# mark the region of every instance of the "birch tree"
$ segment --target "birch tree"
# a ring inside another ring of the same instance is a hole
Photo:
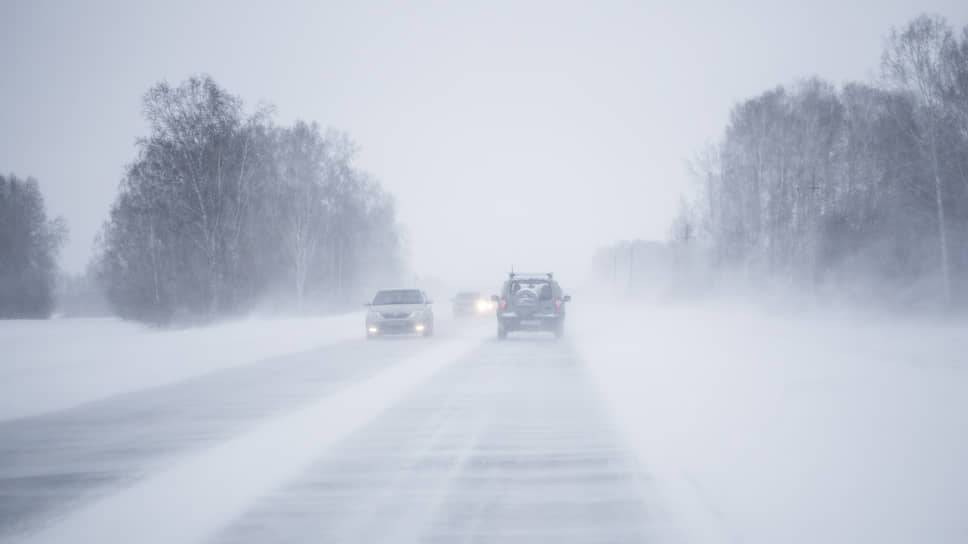
[[[6,177],[0,175],[0,318],[48,318],[54,307],[54,291],[57,268],[57,254],[67,235],[66,226],[62,218],[48,219],[43,197],[37,181],[33,178],[21,179],[14,175]]]
[[[939,263],[945,300],[951,300],[951,260],[949,254],[949,239],[946,209],[949,205],[942,163],[942,150],[946,112],[944,98],[946,83],[954,77],[949,71],[950,65],[944,61],[950,51],[957,46],[950,29],[944,20],[938,17],[920,16],[901,30],[892,30],[881,62],[886,80],[901,90],[910,93],[917,103],[918,141],[931,170],[934,190],[935,209],[938,235]]]
[[[138,156],[127,168],[117,199],[99,240],[98,272],[109,299],[123,317],[162,323],[177,320],[206,320],[248,309],[284,292],[301,307],[311,299],[337,299],[366,282],[364,259],[379,245],[391,241],[387,268],[396,269],[398,262],[395,212],[391,206],[374,206],[374,195],[384,195],[378,183],[351,164],[356,147],[348,136],[333,132],[323,136],[315,123],[296,122],[292,127],[274,127],[268,107],[247,116],[240,101],[206,77],[196,77],[174,87],[161,83],[151,88],[145,98],[145,113],[150,125],[149,135],[138,141]],[[378,208],[390,218],[372,212]]]

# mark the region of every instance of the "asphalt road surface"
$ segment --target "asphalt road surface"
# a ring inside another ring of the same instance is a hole
[[[437,337],[349,341],[302,353],[235,367],[163,387],[128,393],[59,412],[0,423],[0,541],[49,542],[63,541],[334,542],[643,542],[677,540],[646,470],[626,449],[570,340],[541,335],[519,335],[501,343],[494,338],[491,321],[440,322]]]

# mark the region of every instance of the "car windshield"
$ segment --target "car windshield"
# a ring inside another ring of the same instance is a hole
[[[373,303],[375,305],[408,304],[420,304],[424,302],[423,297],[420,291],[415,289],[404,289],[400,290],[389,290],[379,291],[374,298]]]

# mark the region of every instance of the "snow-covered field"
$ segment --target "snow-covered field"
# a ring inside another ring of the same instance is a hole
[[[254,318],[207,327],[176,330],[159,330],[116,319],[73,319],[0,321],[0,421],[58,410],[117,394],[168,384],[231,366],[253,362],[276,356],[308,350],[323,345],[360,337],[362,314],[355,313],[333,317],[277,319]]]
[[[663,490],[663,497],[691,542],[968,542],[968,328],[964,323],[944,324],[838,315],[764,313],[743,305],[660,307],[645,305],[615,312],[615,307],[575,309],[580,349],[627,439]]]

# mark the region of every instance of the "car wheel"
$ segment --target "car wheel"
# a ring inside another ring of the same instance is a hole
[[[564,335],[564,326],[563,324],[559,324],[555,326],[554,333],[555,338],[558,339],[562,338]]]
[[[499,340],[503,340],[507,338],[508,331],[502,326],[498,324],[497,336]]]

